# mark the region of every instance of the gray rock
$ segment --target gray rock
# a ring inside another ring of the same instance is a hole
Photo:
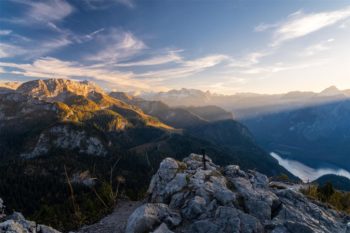
[[[225,205],[232,205],[232,203],[236,198],[235,194],[231,191],[227,189],[222,189],[215,192],[214,193],[214,197],[218,200],[220,204]]]
[[[183,173],[177,173],[174,178],[166,185],[165,190],[166,195],[171,195],[179,191],[184,188],[187,184],[187,179],[186,177],[187,175]]]
[[[169,230],[169,229],[165,223],[163,223],[152,233],[174,233],[173,231]]]
[[[160,167],[158,171],[159,177],[166,181],[170,181],[177,173],[178,172],[179,166],[177,161],[171,158],[166,158],[161,162]]]
[[[241,177],[237,177],[233,178],[229,177],[229,180],[235,188],[240,197],[243,197],[238,205],[244,210],[249,212],[248,213],[258,218],[262,221],[271,220],[271,211],[273,204],[279,199],[274,193],[267,189],[268,183],[261,184],[258,180],[264,178],[256,178],[252,177],[248,179]],[[252,180],[258,183],[252,185]]]
[[[194,222],[190,227],[189,233],[215,233],[219,232],[219,227],[210,220],[201,220]]]
[[[159,225],[164,222],[172,226],[176,226],[180,224],[181,218],[179,214],[174,211],[169,209],[168,205],[157,203],[153,204],[149,203],[141,206],[134,211],[129,218],[127,224],[125,233],[140,233],[149,232]]]
[[[38,225],[37,229],[38,231],[38,233],[60,233],[60,232],[56,230],[51,227],[43,225]]]
[[[237,176],[244,177],[248,177],[248,175],[243,171],[239,169],[241,168],[237,165],[229,165],[225,167],[224,172],[225,176],[232,177],[239,177]]]
[[[9,216],[8,216],[4,222],[0,222],[0,233],[60,233],[60,232],[50,227],[43,225],[37,225],[35,222],[26,220],[22,214],[17,212],[16,212]]]
[[[230,207],[225,207],[221,206],[219,207],[218,207],[216,212],[215,215],[215,222],[219,227],[219,231],[222,232],[226,232],[239,233],[240,231],[240,221],[237,209]]]
[[[150,204],[146,204],[135,211],[129,218],[126,233],[133,233],[154,231],[159,232],[171,232],[169,229],[175,232],[220,233],[258,233],[262,232],[271,233],[306,233],[310,232],[319,233],[350,233],[350,226],[346,225],[350,217],[332,210],[321,204],[310,201],[291,184],[280,183],[276,185],[271,184],[266,176],[256,171],[243,172],[237,165],[226,166],[223,170],[206,157],[207,161],[207,169],[203,170],[202,155],[192,154],[181,162],[168,158],[162,162],[158,171],[153,177],[149,188]]]
[[[195,196],[192,200],[190,200],[187,206],[182,209],[182,214],[188,219],[193,219],[201,215],[201,214],[205,212],[206,208],[206,200],[203,198],[199,196]]]
[[[181,208],[185,202],[185,197],[187,193],[180,192],[175,194],[174,194],[171,199],[169,206],[170,208],[177,209]]]
[[[267,188],[269,184],[269,180],[267,176],[256,171],[249,170],[250,180],[254,187],[257,188],[261,188],[265,189]]]
[[[190,156],[184,159],[183,162],[187,164],[189,170],[193,170],[202,169],[203,167],[203,159],[202,161],[203,156],[201,155],[191,153]],[[207,170],[216,170],[217,167],[208,156],[205,156],[206,162],[206,166]]]
[[[147,192],[151,195],[151,202],[165,202],[170,198],[168,197],[186,184],[186,177],[179,175],[173,180],[177,173],[179,169],[179,165],[177,161],[171,158],[166,158],[161,162],[160,167],[157,173],[153,176]],[[168,186],[171,181],[176,187]]]

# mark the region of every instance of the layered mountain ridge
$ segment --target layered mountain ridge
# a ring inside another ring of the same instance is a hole
[[[231,95],[219,95],[206,90],[206,92],[198,90],[190,89],[171,90],[167,92],[151,93],[144,93],[140,96],[148,100],[155,100],[162,101],[171,106],[177,106],[181,105],[188,106],[194,106],[215,105],[221,107],[230,112],[233,112],[236,118],[241,119],[245,119],[256,116],[279,112],[292,109],[329,103],[350,98],[350,94],[349,90],[339,90],[336,86],[331,86],[318,93],[314,92],[293,91],[291,92],[280,94],[266,94],[244,93],[239,93]]]
[[[60,79],[51,79],[47,80],[36,80],[23,83],[14,91],[0,93],[0,183],[0,194],[9,208],[18,210],[33,219],[56,227],[60,230],[70,230],[76,228],[80,222],[89,223],[106,214],[114,203],[108,190],[114,190],[117,184],[114,180],[122,176],[126,181],[122,188],[124,195],[134,199],[142,198],[148,182],[162,160],[169,155],[178,159],[191,152],[204,150],[220,165],[236,163],[247,169],[256,169],[271,176],[284,173],[294,177],[257,145],[247,128],[232,119],[232,115],[223,109],[211,106],[198,108],[172,108],[161,102],[155,102],[128,96],[124,93],[119,94],[107,93],[95,85],[88,82],[78,82]],[[79,203],[81,215],[73,215],[67,182],[69,176],[79,176],[79,174],[91,174],[91,179],[96,179],[93,190],[82,182],[75,183],[75,197]],[[26,192],[24,187],[31,187],[30,195]],[[217,138],[221,131],[225,134]],[[99,195],[104,200],[102,205]],[[203,135],[197,133],[204,131]]]

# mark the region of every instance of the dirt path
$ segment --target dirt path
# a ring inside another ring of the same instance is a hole
[[[128,218],[135,209],[141,205],[142,205],[142,201],[134,201],[120,200],[117,206],[111,214],[105,217],[99,221],[99,222],[92,225],[82,227],[77,233],[123,233],[127,222]]]

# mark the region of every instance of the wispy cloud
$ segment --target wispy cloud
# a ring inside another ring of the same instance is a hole
[[[276,28],[280,26],[280,24],[278,23],[270,24],[262,23],[260,24],[254,28],[254,31],[258,32],[262,32],[270,29]]]
[[[12,18],[6,20],[14,23],[27,24],[29,25],[34,24],[46,24],[49,22],[56,22],[61,20],[71,14],[74,10],[73,6],[67,2],[63,0],[56,0],[36,1],[16,0],[12,0],[13,2],[21,4],[28,8],[23,15],[18,17]]]
[[[46,41],[26,41],[20,45],[8,43],[0,43],[0,58],[6,58],[22,56],[20,58],[27,59],[40,57],[62,48],[71,44],[71,41],[66,39],[67,38],[59,38],[55,39],[51,39]]]
[[[279,45],[284,42],[306,36],[322,29],[343,21],[350,18],[350,6],[343,9],[333,11],[313,13],[306,14],[301,11],[298,11],[290,15],[289,16],[286,21],[272,24],[261,24],[256,27],[254,31],[264,31],[268,29],[274,28],[274,36],[273,41],[271,45],[275,46]]]
[[[146,72],[145,73],[135,74],[137,77],[157,79],[159,81],[175,78],[190,76],[215,66],[225,61],[229,61],[230,58],[228,56],[220,54],[215,55],[210,55],[200,58],[192,60],[183,61],[179,67],[168,69],[159,70]]]
[[[97,40],[104,48],[96,54],[90,54],[87,58],[86,56],[86,60],[102,62],[106,64],[111,64],[116,63],[133,56],[141,51],[146,48],[146,46],[143,41],[139,39],[130,32],[126,32],[119,30],[115,29],[111,29],[108,33],[102,34],[97,37]]]
[[[346,21],[340,24],[339,27],[341,29],[347,29],[348,28],[350,24],[350,20],[346,20]]]
[[[276,45],[288,40],[290,40],[305,36],[309,34],[317,31],[324,28],[332,25],[350,17],[350,7],[336,11],[325,12],[308,14],[299,13],[291,16],[289,20],[278,28],[275,33],[275,39],[274,44]]]
[[[5,43],[0,43],[0,58],[5,58],[12,57],[25,54],[26,52],[23,48],[9,44]]]
[[[277,63],[273,65],[263,66],[259,66],[247,69],[241,71],[239,72],[243,74],[254,75],[264,75],[274,73],[283,72],[281,71],[295,70],[304,69],[315,66],[320,66],[328,63],[330,61],[327,59],[317,59],[319,60],[309,61],[305,61],[301,63],[290,64],[278,63]]]
[[[106,30],[103,28],[101,28],[84,35],[81,35],[74,32],[68,29],[62,28],[52,22],[48,22],[47,25],[49,28],[55,32],[57,32],[60,36],[65,38],[75,43],[82,43],[90,41],[94,39],[101,33]]]
[[[182,58],[183,59],[178,53],[182,50],[177,50],[173,51],[168,51],[168,53],[164,55],[161,55],[152,57],[142,60],[133,62],[121,63],[116,64],[115,66],[120,67],[125,67],[144,66],[151,66],[164,64],[174,62],[182,62]]]
[[[230,67],[234,67],[241,68],[250,67],[254,65],[259,64],[262,58],[267,56],[271,54],[272,52],[273,51],[268,52],[264,51],[256,51],[258,52],[253,52],[248,54],[242,58],[238,59],[235,59],[233,58],[229,65]]]
[[[37,60],[30,64],[22,64],[14,63],[0,62],[0,67],[4,69],[11,68],[11,70],[5,72],[17,75],[22,75],[27,77],[40,78],[75,78],[79,79],[90,78],[94,80],[106,82],[110,84],[110,86],[117,86],[120,88],[128,88],[149,89],[150,87],[146,82],[133,79],[133,74],[130,72],[126,72],[112,71],[107,69],[103,69],[86,66],[80,64],[76,62],[63,61],[58,59],[49,57],[45,57]]]
[[[312,56],[321,52],[326,51],[331,49],[330,44],[334,42],[335,40],[332,38],[329,39],[324,41],[322,41],[306,48],[301,55],[304,56]]]
[[[8,35],[12,33],[12,31],[10,30],[0,30],[0,36]]]
[[[11,57],[22,56],[23,59],[33,59],[41,57],[41,56],[50,55],[50,53],[67,46],[76,43],[84,43],[96,39],[97,36],[104,31],[104,28],[101,28],[90,33],[81,35],[75,33],[70,30],[58,27],[57,25],[51,22],[48,22],[47,25],[50,29],[57,33],[57,35],[46,38],[41,39],[37,38],[35,40],[21,35],[17,34],[10,30],[0,30],[0,36],[8,38],[1,43],[0,44],[0,50],[1,58],[7,57]]]
[[[129,8],[134,8],[135,6],[135,2],[132,0],[81,0],[89,9],[96,10],[102,10],[117,4],[123,5]]]

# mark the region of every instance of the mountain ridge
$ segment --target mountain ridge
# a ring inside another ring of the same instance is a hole
[[[350,98],[350,92],[347,90],[340,90],[333,86],[331,86],[319,92],[297,91],[292,91],[287,93],[277,94],[238,93],[230,95],[225,95],[211,94],[211,92],[206,92],[198,90],[185,89],[177,90],[172,90],[168,92],[150,93],[144,93],[139,96],[147,100],[151,100],[162,101],[170,106],[176,107],[180,105],[185,106],[192,106],[215,105],[223,108],[227,111],[232,112],[237,119],[244,119],[260,115],[274,113],[292,109],[296,109],[304,107],[329,103]]]
[[[261,170],[272,176],[284,173],[294,177],[280,166],[250,138],[244,135],[244,126],[232,119],[211,122],[193,113],[186,109],[174,109],[158,102],[154,105],[145,102],[152,114],[160,105],[165,116],[172,115],[172,111],[185,113],[196,121],[201,118],[201,124],[197,124],[198,127],[209,127],[205,135],[216,135],[215,129],[205,125],[215,124],[234,125],[226,136],[238,139],[231,142],[234,146],[223,145],[226,140],[213,141],[215,137],[201,138],[190,129],[194,124],[179,128],[174,125],[175,120],[184,123],[187,119],[173,118],[172,124],[163,123],[157,116],[145,113],[140,106],[127,103],[128,96],[124,95],[124,100],[114,98],[107,93],[93,88],[87,90],[84,83],[72,84],[80,86],[75,94],[72,88],[64,86],[74,81],[56,81],[45,81],[53,84],[52,88],[39,80],[29,85],[24,83],[18,92],[0,93],[0,184],[0,194],[6,201],[9,208],[18,210],[33,219],[66,231],[75,229],[81,221],[87,224],[95,221],[109,212],[115,201],[110,191],[116,189],[118,184],[115,180],[120,176],[127,181],[121,186],[121,193],[135,200],[142,198],[148,182],[165,156],[170,156],[179,159],[193,151],[199,152],[203,149],[219,164],[241,163],[244,168]],[[81,174],[89,174],[98,180],[92,188],[82,181],[74,184],[75,197],[80,206],[82,220],[71,210],[71,201],[67,181],[71,175],[78,178]],[[209,113],[226,116],[227,112],[214,108],[209,108]],[[251,157],[260,162],[249,163]],[[113,164],[117,164],[115,172],[111,172]],[[25,187],[30,187],[31,192],[26,194]],[[213,119],[213,114],[202,116]],[[97,195],[103,198],[103,205]]]

